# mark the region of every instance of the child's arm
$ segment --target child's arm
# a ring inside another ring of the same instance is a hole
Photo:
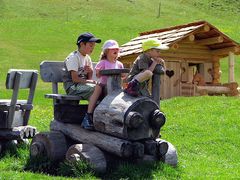
[[[92,79],[93,74],[93,70],[91,66],[86,65],[85,67],[84,65],[84,70],[87,74],[87,79],[90,80]]]
[[[157,64],[161,64],[164,68],[165,67],[165,63],[163,59],[159,57],[160,58],[153,59],[153,61],[149,68],[148,69],[153,72]]]
[[[77,75],[79,74],[75,71],[71,70],[70,72],[71,72],[72,81],[75,83],[90,83],[95,84],[95,81],[91,80],[88,79],[88,80],[82,78]]]
[[[101,77],[100,70],[102,69],[95,69],[96,71],[96,77],[99,78]]]

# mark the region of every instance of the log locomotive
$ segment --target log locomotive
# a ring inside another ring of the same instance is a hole
[[[122,159],[123,160],[135,162],[154,161],[162,161],[176,167],[177,163],[177,154],[176,150],[172,144],[160,138],[160,128],[164,125],[166,120],[165,116],[160,110],[159,103],[160,105],[160,76],[164,71],[162,65],[156,66],[152,80],[152,98],[140,96],[138,97],[132,97],[123,92],[121,86],[121,73],[127,73],[128,69],[119,69],[103,70],[101,73],[108,76],[107,89],[107,94],[101,102],[97,106],[94,111],[93,120],[95,131],[84,130],[80,125],[84,115],[87,109],[87,105],[79,104],[79,97],[57,94],[59,93],[45,95],[46,97],[54,99],[54,118],[51,122],[50,126],[51,132],[42,132],[35,135],[32,141],[30,149],[30,153],[32,157],[44,155],[54,161],[59,161],[65,159],[72,161],[84,160],[90,163],[95,171],[105,173],[110,161]],[[56,73],[56,68],[59,67],[57,72],[61,72],[62,65],[56,65],[55,62],[48,62],[44,61],[40,66],[40,73],[43,80],[47,82],[63,82],[52,75],[54,71],[59,78],[62,74]]]

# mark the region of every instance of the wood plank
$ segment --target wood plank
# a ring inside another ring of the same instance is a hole
[[[62,61],[42,61],[40,65],[40,73],[41,77],[44,82],[63,82],[63,79],[62,79],[64,71],[64,62]]]
[[[20,73],[20,77],[19,82],[20,82],[19,87],[20,89],[25,88],[30,88],[31,83],[33,74],[34,73],[38,74],[37,70],[30,70],[14,69],[10,69],[7,74],[6,83],[6,88],[8,89],[12,89],[14,88],[14,84],[15,78],[17,72]]]

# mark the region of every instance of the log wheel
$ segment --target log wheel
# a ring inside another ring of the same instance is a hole
[[[56,131],[52,131],[50,132],[42,132],[37,134],[33,137],[32,142],[30,148],[30,153],[31,157],[43,156],[47,156],[50,160],[55,161],[56,161],[64,159],[67,149],[67,143],[65,137],[62,133]]]
[[[91,144],[73,144],[68,150],[66,154],[66,159],[72,162],[79,161],[77,160],[82,160],[89,163],[95,172],[100,173],[104,173],[106,172],[107,164],[105,157],[103,153],[100,149],[95,146]]]
[[[162,149],[160,148],[165,149],[164,144],[166,143],[168,144],[168,148],[165,154],[163,156],[162,155],[160,159],[165,163],[175,167],[177,166],[178,162],[177,152],[175,147],[169,142],[165,141],[165,143],[160,143],[159,148],[159,152],[161,155],[163,151],[166,151],[164,150],[160,150]]]

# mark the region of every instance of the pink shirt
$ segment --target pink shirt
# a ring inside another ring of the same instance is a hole
[[[117,60],[117,61],[113,63],[107,60],[101,60],[96,64],[95,69],[98,70],[114,69],[122,69],[124,68],[122,63],[121,62]],[[100,83],[106,85],[107,83],[107,76],[101,76],[100,79]]]

